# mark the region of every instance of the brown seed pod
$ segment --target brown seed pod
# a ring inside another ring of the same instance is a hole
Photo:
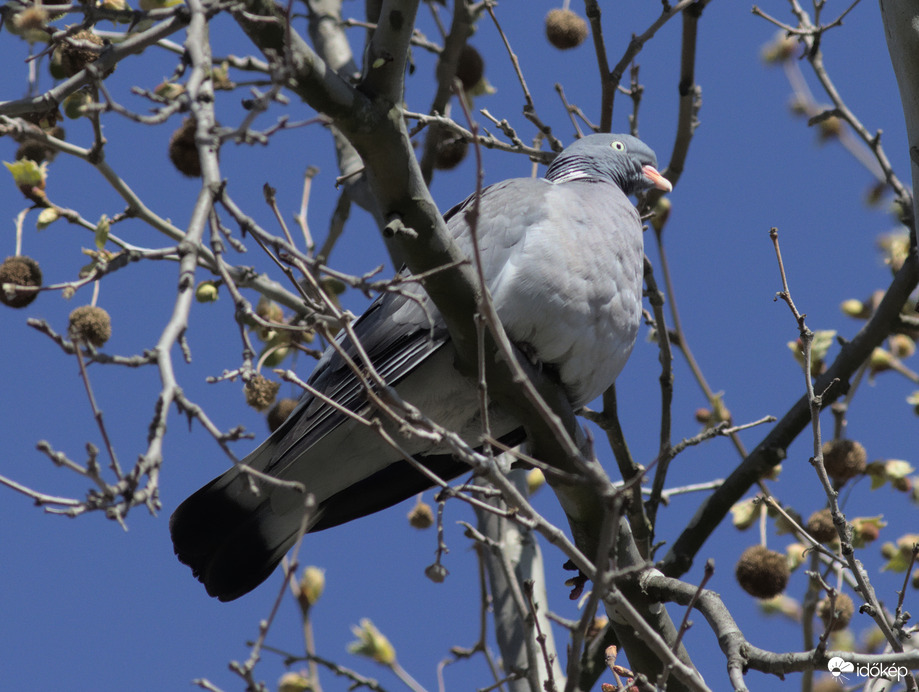
[[[823,445],[824,466],[829,477],[838,482],[844,482],[854,477],[865,474],[867,467],[867,456],[865,448],[857,441],[845,439],[830,440]]]
[[[419,529],[426,529],[433,525],[434,521],[432,507],[427,503],[419,500],[408,514],[409,523],[413,527]]]
[[[467,154],[469,146],[468,142],[461,137],[449,132],[442,132],[437,134],[440,138],[437,144],[434,162],[435,168],[442,170],[449,170],[454,168],[460,164]]]
[[[36,37],[40,36],[48,33],[47,26],[49,20],[49,16],[46,10],[40,6],[33,6],[25,9],[12,15],[12,25],[11,30],[20,35],[36,32]]]
[[[742,554],[736,566],[735,573],[736,578],[741,587],[752,596],[763,599],[771,598],[781,593],[786,588],[790,574],[789,568],[785,556],[757,544],[745,550]]]
[[[21,286],[42,286],[42,273],[37,262],[30,257],[22,255],[6,257],[0,268],[0,283],[15,284]],[[25,307],[33,302],[37,296],[38,292],[15,292],[8,294],[0,289],[0,302],[10,307],[17,308]]]
[[[105,43],[103,39],[89,30],[81,30],[65,40],[55,48],[52,60],[56,63],[61,74],[65,77],[69,78],[80,72],[89,64],[97,60]],[[105,78],[115,70],[114,66],[103,74]]]
[[[834,620],[829,597],[820,600],[817,605],[817,614],[823,622],[825,627],[829,626],[832,619],[832,626],[831,631],[838,631],[846,628],[850,622],[855,610],[853,601],[846,593],[838,593],[835,600],[835,606],[836,616]]]
[[[68,332],[71,339],[92,345],[99,348],[110,338],[112,330],[110,316],[104,309],[94,306],[86,305],[77,308],[70,313]]]
[[[588,26],[584,19],[571,10],[558,8],[550,11],[547,15],[545,21],[546,36],[551,44],[562,51],[579,46],[586,38],[588,34]]]
[[[277,404],[271,408],[267,415],[267,421],[270,432],[273,432],[285,421],[296,407],[298,400],[293,398],[283,398],[277,402]]]
[[[812,514],[808,520],[805,528],[814,539],[823,544],[831,542],[837,538],[837,534],[830,510],[827,507]]]
[[[29,159],[39,164],[45,161],[52,161],[58,152],[39,140],[33,137],[26,135],[21,141],[15,155],[15,160],[25,159]],[[62,141],[65,137],[65,133],[62,127],[55,125],[46,133]]]
[[[195,140],[196,120],[192,117],[186,117],[182,124],[171,136],[168,152],[171,160],[179,172],[189,177],[201,177],[200,159]]]
[[[461,81],[464,90],[469,91],[480,82],[484,74],[484,60],[479,52],[473,46],[466,44],[460,55],[457,65],[456,77]]]
[[[272,381],[259,374],[251,377],[246,383],[244,389],[247,404],[259,411],[267,410],[274,402],[281,383]]]

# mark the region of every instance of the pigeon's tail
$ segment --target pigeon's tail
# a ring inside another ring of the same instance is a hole
[[[302,522],[303,513],[295,510],[279,515],[263,485],[259,494],[254,493],[248,476],[234,467],[187,498],[176,510],[170,519],[170,532],[178,559],[191,568],[195,577],[205,585],[208,594],[222,601],[235,600],[266,580],[295,541]],[[281,488],[273,488],[271,494],[282,492],[294,493]]]
[[[234,467],[187,498],[175,511],[170,520],[170,530],[177,558],[191,568],[195,577],[204,584],[209,594],[223,601],[234,600],[254,589],[271,575],[284,555],[294,544],[302,525],[308,495],[288,487],[252,479],[249,475]],[[295,481],[314,494],[315,505],[306,523],[307,532],[323,530],[390,507],[437,484],[435,478],[447,481],[469,471],[469,466],[447,453],[415,456],[414,464],[404,459],[369,464],[371,470],[364,477],[346,484],[329,482],[329,478],[344,473],[343,468],[322,455],[303,460],[289,468],[303,472],[300,477],[283,477],[287,481]],[[265,459],[273,458],[274,449],[269,441],[244,460],[253,468],[266,469]],[[518,428],[502,436],[500,442],[514,447],[524,440],[523,428]],[[329,493],[328,487],[340,488]]]
[[[205,585],[208,594],[222,601],[234,600],[254,589],[271,575],[284,555],[294,544],[303,522],[306,495],[285,488],[257,483],[259,494],[254,493],[250,477],[235,467],[200,489],[180,504],[170,519],[170,532],[178,560],[190,567],[195,577]],[[317,498],[318,504],[307,521],[306,531],[319,531],[384,509],[426,490],[435,483],[405,460],[398,461],[326,498]],[[470,470],[468,466],[449,455],[418,456],[417,461],[438,477],[448,480]]]

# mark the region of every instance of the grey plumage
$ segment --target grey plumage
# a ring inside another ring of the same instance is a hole
[[[643,256],[641,222],[627,195],[652,187],[669,190],[669,183],[657,173],[654,153],[640,141],[627,135],[591,135],[572,144],[555,159],[544,179],[512,179],[487,187],[481,194],[477,227],[483,268],[499,316],[510,338],[556,371],[573,407],[580,407],[600,395],[614,381],[631,352],[640,322]],[[307,393],[283,425],[243,461],[252,468],[280,479],[301,482],[318,503],[307,529],[314,532],[383,509],[432,485],[373,431]],[[172,516],[170,527],[176,553],[213,596],[230,601],[253,589],[269,576],[295,539],[303,516],[303,494],[255,480],[260,494],[250,492],[251,481],[236,466],[186,499]],[[404,398],[437,422],[476,444],[482,428],[475,384],[453,369],[454,354],[448,333],[435,306],[417,284],[407,283],[401,293],[383,293],[352,326],[376,371]],[[370,413],[361,385],[349,366],[330,348],[309,378],[310,385],[349,410]],[[454,478],[469,468],[426,440],[399,438],[412,456],[445,479]],[[492,434],[513,445],[525,437],[519,423],[492,405],[489,415]],[[471,255],[471,241],[464,211],[471,197],[445,214],[449,230],[464,252]],[[344,339],[341,344],[354,356],[354,346]]]

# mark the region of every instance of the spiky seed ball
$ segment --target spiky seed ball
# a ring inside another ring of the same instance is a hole
[[[867,467],[867,456],[865,448],[857,441],[845,439],[829,441],[823,445],[824,464],[829,478],[839,482],[844,482],[854,477],[865,474]]]
[[[805,528],[814,539],[821,543],[828,543],[837,538],[837,533],[833,521],[830,509],[825,508],[812,514],[808,520]]]
[[[44,30],[49,20],[49,16],[46,10],[39,6],[32,6],[14,14],[12,18],[13,28],[20,35],[35,31],[39,37]],[[45,40],[47,40],[47,34],[45,34]]]
[[[570,49],[578,46],[586,39],[588,32],[587,22],[573,11],[566,9],[557,8],[550,11],[547,15],[545,21],[546,36],[551,44],[557,48],[563,50]]]
[[[787,585],[790,573],[785,556],[758,544],[747,549],[742,554],[736,566],[735,575],[738,582],[745,591],[756,598],[767,599],[782,593]]]
[[[269,380],[260,374],[257,374],[246,382],[244,389],[247,404],[259,411],[267,410],[274,402],[278,391],[280,387],[280,383]]]
[[[15,160],[25,159],[29,159],[39,164],[45,161],[52,161],[56,155],[57,151],[35,138],[26,136],[21,142],[19,147],[15,155]],[[65,132],[62,127],[55,125],[46,132],[48,134],[62,141],[65,137]]]
[[[464,90],[469,91],[479,83],[484,75],[484,61],[480,53],[473,46],[466,44],[460,55],[457,65],[456,77],[461,81]]]
[[[850,622],[855,610],[853,601],[846,593],[838,593],[835,600],[835,606],[836,616],[832,626],[831,631],[838,631],[846,628]],[[833,618],[833,610],[828,596],[817,603],[817,614],[823,622],[825,627],[829,626],[830,622]]]
[[[37,163],[41,163],[46,160],[50,161],[55,152],[47,147],[39,141],[31,138],[26,138],[20,144],[15,154],[15,160],[28,159]]]
[[[15,284],[19,286],[41,286],[42,277],[38,262],[26,255],[15,255],[6,258],[0,266],[0,284]],[[38,297],[38,291],[21,292],[17,291],[11,295],[0,289],[0,302],[13,308],[23,308]]]
[[[103,309],[95,306],[88,305],[77,308],[70,313],[68,332],[71,339],[92,345],[96,347],[100,347],[107,342],[111,335],[111,322],[109,314]]]
[[[442,170],[451,170],[460,164],[467,154],[469,145],[466,140],[452,133],[442,133],[436,147],[434,163],[435,168]]]
[[[195,140],[196,120],[192,117],[186,117],[182,124],[171,136],[168,152],[171,160],[178,171],[189,177],[201,177],[201,171],[200,159]]]
[[[38,3],[16,12],[12,11],[16,8],[24,6],[28,3],[8,3],[4,10],[12,10],[5,17],[3,23],[11,33],[22,38],[31,44],[42,43],[48,43],[50,37],[53,32],[48,26],[49,21],[59,17],[51,17],[47,11]]]
[[[35,286],[40,287],[42,283],[42,273],[37,262],[30,257],[21,255],[6,257],[0,268],[0,284],[7,283],[22,286]],[[8,294],[0,288],[0,302],[10,307],[17,308],[25,307],[34,301],[38,294],[37,292],[18,292]]]
[[[429,504],[419,499],[408,515],[409,522],[412,527],[419,529],[426,529],[433,525],[434,520],[432,508]]]
[[[82,30],[72,35],[69,39],[62,42],[55,50],[57,63],[62,74],[66,77],[71,77],[83,70],[88,64],[96,61],[99,57],[104,42],[102,38],[88,30]],[[96,49],[84,45],[88,43],[100,48]],[[108,76],[114,69],[114,67],[103,75]]]
[[[293,398],[283,398],[277,402],[277,404],[271,408],[267,415],[267,423],[271,432],[274,432],[287,418],[296,407],[298,400]]]

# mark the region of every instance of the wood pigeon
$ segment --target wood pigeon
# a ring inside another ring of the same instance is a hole
[[[656,169],[656,154],[640,140],[628,135],[591,134],[561,151],[543,178],[512,179],[485,188],[480,196],[477,229],[484,274],[500,319],[512,341],[557,375],[575,409],[596,398],[613,383],[633,348],[641,317],[643,258],[642,223],[627,195],[653,188],[670,192],[672,186]],[[306,393],[286,421],[242,463],[262,474],[302,484],[315,498],[315,509],[305,524],[308,531],[318,531],[387,508],[433,485],[376,432],[329,404],[328,399],[367,418],[375,416],[357,376],[341,357],[329,347],[307,382],[326,399]],[[234,600],[263,583],[294,543],[304,518],[304,494],[265,481],[234,467],[187,498],[172,515],[170,528],[176,554],[215,597],[223,601]],[[481,443],[482,425],[477,385],[456,370],[450,336],[436,307],[417,283],[406,282],[399,292],[384,292],[352,326],[371,364],[403,399],[477,448]],[[393,423],[383,425],[415,459],[445,480],[457,477],[470,468],[428,440],[403,435]],[[510,445],[525,439],[520,423],[491,403],[488,416],[492,435]],[[448,229],[467,256],[473,252],[465,210],[472,204],[472,196],[445,214]],[[352,356],[358,356],[353,344],[340,334],[339,343]]]

